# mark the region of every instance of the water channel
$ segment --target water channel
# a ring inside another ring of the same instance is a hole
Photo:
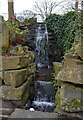
[[[36,33],[36,37],[35,42],[36,46],[35,53],[35,62],[36,62],[39,73],[38,77],[34,84],[34,96],[31,106],[31,108],[34,108],[36,110],[46,112],[53,112],[54,106],[55,96],[55,92],[51,82],[52,77],[51,75],[52,71],[49,66],[48,48],[48,33],[47,28],[45,24],[38,24],[37,26]]]

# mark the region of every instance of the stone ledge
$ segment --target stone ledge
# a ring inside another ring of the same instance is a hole
[[[22,69],[20,70],[12,70],[0,72],[1,74],[2,72],[2,76],[0,76],[3,81],[4,81],[5,85],[10,86],[17,87],[21,85],[27,78],[28,77],[27,70],[28,69]]]
[[[31,63],[32,64],[28,64],[30,65],[25,68],[26,69],[13,70],[9,70],[0,72],[0,76],[1,80],[0,81],[3,80],[4,81],[5,85],[9,86],[18,87],[24,82],[25,82],[28,76],[30,76],[30,75],[35,73],[36,71],[36,64],[35,63]],[[0,87],[2,85],[0,82]]]
[[[31,78],[30,76],[26,82],[22,84],[23,85],[17,88],[15,88],[11,86],[5,86],[5,85],[0,87],[0,98],[3,98],[3,100],[21,100],[23,95],[26,91],[27,90],[27,86],[28,86],[30,81],[32,81],[32,75]]]
[[[32,63],[32,59],[29,55],[29,57],[17,56],[13,56],[15,57],[0,57],[0,61],[2,61],[0,64],[0,71],[7,70],[9,70],[12,69],[10,70],[22,68],[27,66],[31,61]]]
[[[83,65],[79,65],[73,66],[67,65],[69,66],[66,65],[58,74],[55,78],[55,79],[67,82],[69,82],[77,84],[83,84],[83,79],[82,81],[83,77]]]

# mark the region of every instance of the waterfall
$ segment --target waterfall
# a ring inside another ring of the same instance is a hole
[[[38,26],[36,32],[36,40],[35,42],[36,44],[35,54],[36,58],[35,56],[35,62],[36,62],[38,67],[48,67],[49,63],[48,54],[48,44],[47,46],[48,40],[48,33],[47,28],[45,24],[38,24]]]
[[[51,82],[40,81],[36,81],[35,84],[34,95],[34,99],[31,106],[33,108],[36,110],[42,111],[45,112],[53,112],[54,105],[55,99],[55,94],[54,89],[51,83]]]

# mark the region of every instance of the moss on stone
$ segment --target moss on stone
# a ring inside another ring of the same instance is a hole
[[[59,87],[58,87],[55,97],[55,106],[60,105],[60,100],[59,91]]]
[[[70,103],[68,105],[68,103],[65,105],[61,106],[61,108],[65,111],[70,112],[83,111],[83,100],[77,99],[72,99]]]

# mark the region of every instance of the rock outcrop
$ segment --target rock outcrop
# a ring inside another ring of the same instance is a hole
[[[4,100],[10,100],[16,105],[20,105],[20,106],[25,104],[28,99],[29,95],[29,91],[30,85],[32,81],[35,76],[36,70],[36,64],[32,61],[34,61],[34,56],[32,52],[30,52],[28,56],[20,56],[4,57],[0,57],[1,60],[2,58],[2,62],[0,64],[2,67],[0,67],[0,80],[2,84],[0,84],[0,98],[2,98]]]
[[[79,40],[80,41],[76,40],[74,41],[76,42],[74,42],[72,47],[65,55],[64,67],[61,70],[56,76],[55,78],[57,81],[61,81],[61,84],[58,89],[57,92],[55,99],[56,106],[58,106],[63,110],[67,112],[82,112],[83,110],[83,41]]]

